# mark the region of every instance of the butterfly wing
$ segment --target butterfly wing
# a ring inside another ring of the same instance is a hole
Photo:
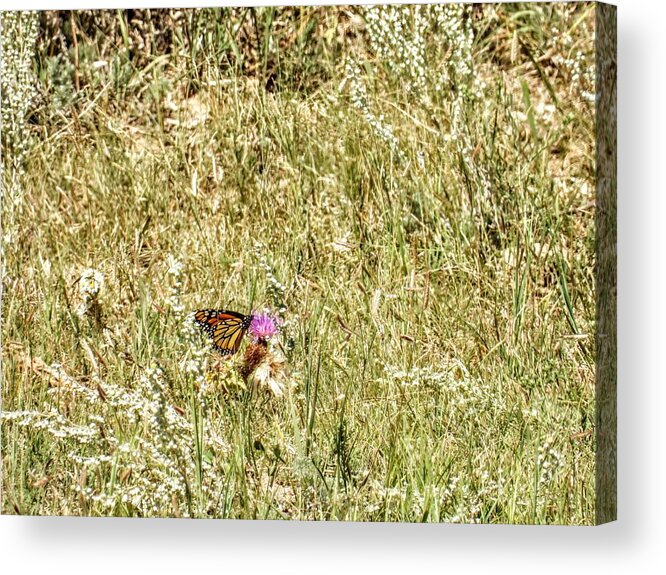
[[[235,353],[240,345],[243,337],[249,326],[251,320],[251,316],[228,310],[218,310],[206,309],[195,312],[194,320],[212,340],[214,348],[223,355],[231,355]]]

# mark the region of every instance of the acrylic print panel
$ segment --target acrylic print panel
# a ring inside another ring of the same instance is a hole
[[[2,13],[3,288],[2,307],[2,511],[7,514],[588,525],[615,519],[615,9],[600,3],[553,3],[69,11]]]

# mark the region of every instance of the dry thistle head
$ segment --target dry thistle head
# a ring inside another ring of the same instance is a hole
[[[267,344],[265,340],[260,340],[257,342],[250,343],[247,347],[245,351],[243,362],[240,369],[241,374],[244,380],[247,381],[248,377],[255,371],[264,360],[268,352]]]
[[[283,357],[268,350],[267,344],[263,339],[255,343],[251,343],[246,349],[242,364],[240,370],[241,375],[246,382],[269,388],[275,396],[281,396],[284,391],[284,365],[285,361]]]
[[[285,361],[283,357],[268,351],[263,360],[254,371],[251,377],[251,381],[259,386],[267,388],[276,396],[283,396],[285,385]]]

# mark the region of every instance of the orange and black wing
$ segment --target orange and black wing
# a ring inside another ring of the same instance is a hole
[[[215,349],[223,355],[231,355],[235,353],[240,345],[242,339],[249,326],[251,319],[251,315],[244,315],[233,311],[205,309],[195,312],[194,320],[212,340]]]

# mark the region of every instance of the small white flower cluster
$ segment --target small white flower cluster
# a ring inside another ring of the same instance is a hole
[[[178,332],[177,339],[182,357],[180,361],[180,368],[185,376],[196,388],[201,406],[205,406],[206,379],[205,374],[210,347],[207,341],[202,340],[201,333],[194,320],[195,311],[184,315],[185,306],[182,300],[183,278],[184,263],[170,254],[167,259],[168,266],[167,273],[169,280],[169,290],[167,300],[167,304],[170,308],[178,325]]]
[[[156,437],[159,437],[163,444],[171,449],[175,448],[174,439],[165,433],[170,424],[178,420],[167,421],[167,406],[165,392],[166,392],[165,383],[162,370],[158,368],[147,368],[144,373],[140,376],[139,383],[139,389],[142,397],[146,399],[143,404],[144,410],[144,414],[148,416],[148,424],[152,429]]]
[[[432,367],[416,368],[412,368],[408,370],[404,370],[390,365],[386,365],[384,370],[388,377],[388,381],[393,381],[398,383],[403,387],[415,387],[425,385],[433,385],[437,387],[442,386],[450,377],[449,372],[434,371]]]
[[[190,312],[185,317],[182,322],[180,329],[179,339],[183,349],[183,358],[180,363],[180,367],[184,374],[191,380],[198,392],[199,400],[202,406],[205,406],[205,396],[207,384],[205,375],[206,373],[207,359],[209,354],[209,347],[208,343],[202,343],[201,334],[194,320],[195,312]]]
[[[452,151],[457,154],[465,165],[464,173],[473,175],[476,179],[475,183],[481,197],[489,200],[492,190],[491,181],[485,164],[474,159],[474,150],[477,145],[474,141],[474,137],[470,132],[470,126],[464,115],[464,95],[460,93],[451,101],[450,120],[450,132],[444,136],[444,140],[452,147]],[[478,211],[478,207],[470,204],[468,199],[464,193],[461,198],[464,213]],[[487,102],[482,104],[487,107]]]
[[[377,56],[396,77],[404,82],[405,90],[417,96],[422,96],[426,91],[426,51],[425,34],[429,26],[425,14],[427,7],[418,4],[412,7],[397,5],[384,6],[371,6],[365,9],[365,19],[371,48]]]
[[[571,81],[570,88],[570,92],[576,92],[585,100],[589,102],[595,102],[596,96],[593,91],[595,84],[595,65],[594,60],[590,61],[580,49],[575,54],[567,58],[559,54],[552,59],[564,67],[569,72]]]
[[[472,524],[481,522],[481,514],[484,508],[495,501],[500,500],[505,489],[506,483],[505,479],[501,475],[496,479],[491,478],[490,473],[485,470],[477,477],[475,482],[469,481],[458,488],[456,495],[455,505],[452,512],[447,513],[440,517],[441,521],[449,523],[463,523]],[[474,483],[478,484],[473,487]]]
[[[424,152],[420,149],[417,153],[417,162],[420,169],[425,172],[426,170],[426,161]]]
[[[413,484],[409,484],[405,481],[402,486],[392,486],[388,487],[378,480],[370,481],[369,490],[365,496],[364,510],[368,513],[373,514],[382,509],[386,510],[388,516],[397,511],[404,508],[406,503],[413,519],[418,520],[422,518],[427,508],[434,508],[441,510],[451,507],[455,502],[456,496],[459,489],[460,476],[452,476],[445,485],[437,485],[429,484],[419,487]]]
[[[172,276],[177,280],[179,280],[183,270],[184,266],[182,262],[176,258],[171,254],[169,254],[168,259],[169,269],[168,267],[167,273]]]
[[[23,169],[22,165],[29,148],[30,138],[28,123],[28,116],[37,94],[35,85],[36,81],[33,70],[33,61],[39,26],[38,13],[33,11],[3,11],[0,15],[1,32],[0,37],[0,92],[1,98],[0,107],[2,131],[1,138],[3,152],[9,159],[15,175]]]
[[[197,326],[195,322],[195,312],[189,312],[185,317],[180,327],[180,337],[184,342],[189,343],[195,341],[199,335],[200,331]]]
[[[169,266],[167,272],[170,281],[169,290],[169,295],[167,299],[167,303],[178,319],[186,309],[181,299],[183,283],[182,285],[182,274],[184,266],[182,262],[169,253],[168,260],[168,264]]]
[[[392,79],[404,87],[404,91],[421,105],[426,113],[433,114],[432,102],[448,102],[451,131],[449,139],[456,140],[463,137],[466,150],[459,150],[468,158],[473,148],[462,112],[464,102],[470,100],[482,101],[486,86],[480,75],[475,73],[473,59],[474,30],[467,12],[469,8],[462,4],[414,5],[370,6],[364,12],[370,48]],[[379,138],[387,142],[391,150],[403,160],[405,156],[390,124],[385,121],[383,115],[373,112],[359,62],[348,61],[344,85],[349,84],[352,105],[362,113],[365,120]],[[425,157],[421,154],[415,159],[421,170],[425,170]],[[489,185],[483,180],[479,185],[488,194]]]
[[[97,425],[92,424],[87,426],[75,424],[69,421],[57,411],[52,410],[48,412],[28,411],[3,411],[0,415],[0,419],[14,422],[20,426],[25,427],[30,427],[45,431],[55,437],[61,439],[72,439],[83,445],[91,444],[96,437],[100,434]]]
[[[563,455],[553,447],[553,440],[547,440],[544,444],[539,447],[536,460],[539,473],[539,485],[542,486],[551,482],[559,470],[563,468],[565,463]]]
[[[83,456],[80,455],[76,452],[73,451],[68,454],[68,456],[71,460],[85,468],[92,468],[101,466],[103,464],[111,464],[114,460],[113,456],[109,455]]]
[[[406,484],[400,488],[395,486],[387,487],[380,481],[373,479],[369,485],[369,490],[366,496],[366,501],[364,509],[367,513],[371,514],[375,513],[381,509],[389,509],[394,505],[401,505],[407,500],[409,488]]]
[[[279,331],[282,341],[282,343],[286,351],[289,352],[293,350],[296,344],[301,318],[299,314],[293,314],[286,318],[282,319],[279,327]]]
[[[99,394],[94,390],[78,382],[66,373],[62,365],[56,362],[50,366],[45,367],[46,373],[52,377],[52,384],[46,393],[57,396],[63,393],[70,393],[82,397],[87,403],[92,404],[96,403],[99,399]]]
[[[523,417],[526,422],[534,423],[539,421],[540,413],[536,406],[532,406],[530,407],[524,407],[521,411]]]
[[[392,128],[389,124],[385,123],[383,114],[378,116],[372,112],[369,105],[367,92],[360,68],[356,62],[348,61],[346,65],[346,79],[350,85],[351,100],[354,107],[358,109],[362,114],[366,122],[377,136],[382,140],[388,144],[391,151],[401,158],[405,155],[400,149],[398,140],[394,134]]]
[[[74,312],[80,317],[87,315],[96,310],[99,304],[98,298],[104,286],[104,275],[100,272],[92,268],[86,268],[81,274],[78,281],[78,304]]]
[[[506,412],[507,408],[505,403],[498,390],[479,379],[472,377],[464,365],[459,360],[454,360],[448,365],[442,365],[436,368],[431,366],[420,368],[416,367],[406,370],[389,365],[384,368],[386,376],[379,381],[384,385],[398,385],[407,390],[413,390],[417,392],[424,389],[429,389],[440,392],[442,404],[448,409],[450,417],[455,417],[461,420],[477,419],[481,417],[492,417],[497,414]]]
[[[471,19],[466,16],[467,7],[463,4],[440,4],[431,6],[437,32],[448,49],[446,65],[436,82],[438,92],[452,87],[460,96],[482,99],[485,86],[484,81],[474,72],[472,50],[474,35]]]
[[[596,98],[595,90],[596,80],[596,63],[594,57],[594,48],[590,46],[587,55],[580,47],[575,45],[574,39],[566,28],[566,23],[569,19],[573,20],[575,13],[571,7],[560,6],[563,30],[552,26],[544,51],[553,53],[552,59],[555,64],[561,67],[562,71],[568,76],[570,94],[576,94],[586,101],[594,102]],[[593,38],[593,34],[589,37]]]
[[[476,186],[483,198],[489,198],[491,194],[491,183],[484,164],[474,159],[474,151],[478,143],[478,135],[470,133],[470,121],[465,115],[468,101],[473,100],[481,109],[477,113],[483,118],[491,102],[483,98],[486,85],[480,74],[475,73],[472,48],[474,37],[472,22],[467,13],[470,8],[462,4],[444,4],[432,5],[433,31],[446,48],[445,65],[438,70],[439,76],[433,79],[436,93],[449,94],[449,133],[443,136],[444,141],[451,147],[451,153],[457,153],[465,165],[464,173],[476,175]],[[478,209],[470,204],[464,194],[461,198],[464,212]]]
[[[452,90],[459,96],[481,99],[486,85],[474,71],[472,52],[474,33],[471,20],[467,15],[468,8],[463,4],[442,4],[430,6],[420,5],[409,6],[405,5],[372,6],[365,9],[365,18],[371,49],[395,79],[403,83],[407,92],[426,104],[433,98],[428,92],[431,87],[442,94]],[[444,61],[444,66],[428,64],[427,58],[432,60],[439,58]],[[427,45],[426,38],[437,38],[434,48]]]
[[[265,253],[263,244],[259,242],[255,242],[254,249],[255,256],[257,259],[259,267],[263,269],[265,273],[267,286],[266,289],[267,293],[271,299],[272,303],[280,317],[287,312],[287,308],[285,302],[287,287],[276,278],[272,267],[269,263]]]
[[[220,454],[228,449],[223,439],[212,430],[210,421],[204,420],[200,438],[190,422],[169,403],[167,386],[161,369],[148,369],[141,376],[134,390],[105,382],[93,375],[93,382],[104,393],[97,393],[64,371],[62,366],[55,364],[45,370],[60,393],[71,393],[75,399],[83,399],[88,406],[88,425],[74,423],[53,408],[46,412],[32,411],[3,412],[1,418],[5,421],[42,430],[63,441],[71,462],[83,468],[101,468],[100,473],[88,474],[84,485],[71,485],[89,504],[95,503],[111,511],[118,506],[130,506],[143,516],[190,515],[206,516],[211,498],[193,496],[193,491],[199,486],[202,494],[207,495],[221,480],[211,463],[202,460],[200,469],[195,465],[198,442],[203,442]],[[113,483],[102,483],[99,478],[113,475],[117,478]],[[110,474],[113,467],[118,472]]]

